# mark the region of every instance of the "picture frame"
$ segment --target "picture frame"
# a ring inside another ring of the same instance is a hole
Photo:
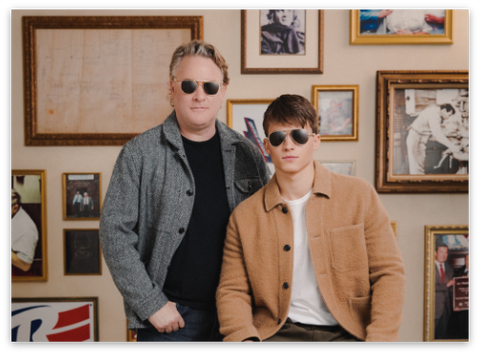
[[[312,85],[312,103],[317,113],[319,120],[319,132],[322,141],[358,141],[359,93],[359,85]]]
[[[296,9],[292,11],[305,13],[303,25],[305,29],[303,36],[295,27],[296,19],[289,25],[277,24],[282,27],[281,31],[289,31],[291,38],[299,38],[300,47],[304,47],[304,51],[291,50],[287,49],[281,54],[275,49],[272,54],[262,54],[262,32],[268,32],[270,37],[278,37],[275,31],[268,31],[264,26],[262,30],[262,11],[291,11],[289,10],[270,10],[251,9],[247,10],[241,10],[241,74],[323,74],[324,59],[324,10],[304,10]],[[263,35],[263,43],[265,43],[265,35]]]
[[[320,163],[330,171],[333,172],[339,173],[350,176],[355,176],[356,172],[356,164],[355,160],[322,160],[318,162]]]
[[[129,342],[136,342],[137,340],[137,334],[136,330],[128,328],[128,318],[126,321],[126,341]]]
[[[63,220],[71,221],[72,220],[99,220],[100,218],[102,203],[102,184],[101,173],[62,173],[62,189],[63,211]]]
[[[158,117],[158,112],[172,111],[168,97],[169,63],[172,54],[179,45],[194,39],[203,39],[203,16],[23,16],[22,20],[24,75],[25,146],[60,146],[123,145],[137,135],[161,123],[165,117]]]
[[[396,238],[398,238],[397,231],[397,222],[395,221],[390,221],[391,226],[393,231]]]
[[[11,236],[12,262],[12,267],[11,272],[12,282],[39,281],[45,282],[48,281],[47,243],[46,190],[46,170],[24,170],[14,169],[11,173],[12,205]]]
[[[350,45],[444,45],[453,44],[453,10],[439,9],[404,9],[384,10],[376,9],[362,10],[358,9],[356,10],[350,10]],[[405,17],[410,21],[404,21]],[[410,26],[404,25],[408,22]]]
[[[12,298],[12,302],[11,306],[12,314],[11,318],[12,342],[99,342],[98,313],[98,297],[62,297],[60,298]]]
[[[469,267],[469,230],[468,225],[426,225],[425,230],[425,256],[424,313],[424,319],[423,340],[428,342],[439,341],[468,341],[469,333],[468,325],[469,311],[468,295],[469,291],[468,277]],[[443,263],[443,282],[441,277],[440,263]]]
[[[102,275],[102,262],[100,242],[98,229],[64,229],[64,274],[69,276],[74,275]]]
[[[375,187],[379,193],[468,193],[469,137],[469,71],[377,71],[377,95]]]

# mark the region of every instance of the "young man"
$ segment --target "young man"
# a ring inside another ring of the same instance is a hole
[[[222,105],[229,80],[227,64],[216,48],[203,42],[194,41],[177,47],[170,64],[170,91],[174,110],[162,124],[134,138],[124,146],[116,162],[103,207],[100,225],[100,237],[104,256],[116,285],[123,296],[130,329],[137,329],[137,341],[198,341],[219,339],[215,300],[215,293],[218,283],[226,228],[231,211],[242,201],[262,187],[268,180],[267,168],[261,152],[248,140],[218,121],[216,117]]]
[[[270,155],[276,171],[269,183],[250,198],[239,205],[232,214],[227,230],[220,283],[217,292],[217,305],[221,331],[225,341],[354,341],[358,340],[377,341],[397,341],[401,321],[405,282],[403,263],[387,214],[372,186],[361,179],[331,172],[313,160],[313,154],[320,144],[316,112],[307,99],[296,95],[283,95],[272,102],[264,114],[265,148]]]

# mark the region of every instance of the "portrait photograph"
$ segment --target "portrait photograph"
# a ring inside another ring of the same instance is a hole
[[[329,171],[346,175],[351,176],[355,176],[355,161],[319,161],[322,165],[328,169]]]
[[[312,86],[312,103],[316,110],[318,115],[319,125],[319,133],[322,137],[322,141],[354,141],[358,140],[358,85],[353,85],[349,86],[343,85],[335,86]]]
[[[98,229],[64,229],[64,275],[101,275],[101,255]]]
[[[101,204],[101,173],[62,173],[63,187],[63,220],[100,220]]]
[[[469,102],[468,73],[462,72],[429,72],[378,72],[377,77],[378,92],[377,106],[377,188],[387,191],[420,192],[468,192],[469,162]]]
[[[424,300],[425,306],[424,341],[469,341],[469,235],[468,226],[464,225],[457,226],[425,226],[425,293]]]
[[[12,281],[47,281],[47,274],[46,211],[45,170],[13,170],[11,177],[11,252],[12,264],[11,271]]]
[[[261,47],[260,49],[261,55],[305,55],[305,10],[281,9],[275,9],[273,10],[260,10],[261,15],[260,20]]]
[[[361,9],[359,10],[351,10],[351,22],[350,43],[353,44],[453,44],[452,25],[452,10],[438,9]]]

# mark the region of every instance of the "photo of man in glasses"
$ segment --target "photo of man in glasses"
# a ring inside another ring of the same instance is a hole
[[[317,116],[314,108],[308,100],[298,95],[283,95],[271,102],[264,115],[263,127],[265,132],[264,146],[275,167],[275,173],[268,184],[235,209],[228,225],[219,287],[217,291],[217,306],[221,333],[226,341],[398,341],[398,333],[401,322],[405,290],[405,276],[402,258],[386,211],[373,187],[363,179],[331,172],[314,160],[313,155],[320,145]]]
[[[100,239],[104,256],[115,283],[123,297],[130,329],[137,329],[137,341],[208,341],[220,340],[215,301],[215,294],[219,279],[226,228],[230,214],[237,205],[266,184],[269,178],[263,156],[251,142],[216,119],[223,102],[229,80],[227,63],[214,46],[200,41],[192,41],[177,48],[173,54],[169,69],[171,103],[174,109],[163,123],[134,138],[123,147],[117,159],[103,206],[100,224]]]

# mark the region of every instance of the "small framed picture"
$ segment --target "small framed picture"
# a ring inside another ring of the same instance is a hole
[[[100,220],[101,204],[101,173],[62,173],[63,187],[63,220]]]
[[[322,141],[358,141],[358,107],[359,85],[335,85],[333,86],[312,86],[312,103],[316,110],[319,118],[319,132]]]
[[[343,175],[355,176],[355,161],[353,160],[347,160],[343,161],[320,161],[320,163],[330,171],[338,173],[345,174]]]
[[[46,191],[46,174],[45,170],[12,170],[11,181],[11,262],[12,266],[11,271],[12,281],[47,281],[47,264]]]
[[[361,9],[359,10],[350,10],[350,44],[355,45],[386,45],[431,44],[453,44],[453,10],[436,9]]]
[[[453,226],[425,226],[425,271],[424,304],[424,341],[469,341],[469,229],[467,225],[455,225]]]
[[[101,254],[98,229],[74,229],[70,230],[64,229],[64,275],[102,275],[101,264]]]
[[[98,314],[98,297],[73,297],[71,298],[13,298],[11,306],[11,342],[90,342],[99,341]]]
[[[397,235],[397,223],[398,222],[394,221],[389,222],[391,223],[391,226],[394,233],[395,237],[399,237]]]

